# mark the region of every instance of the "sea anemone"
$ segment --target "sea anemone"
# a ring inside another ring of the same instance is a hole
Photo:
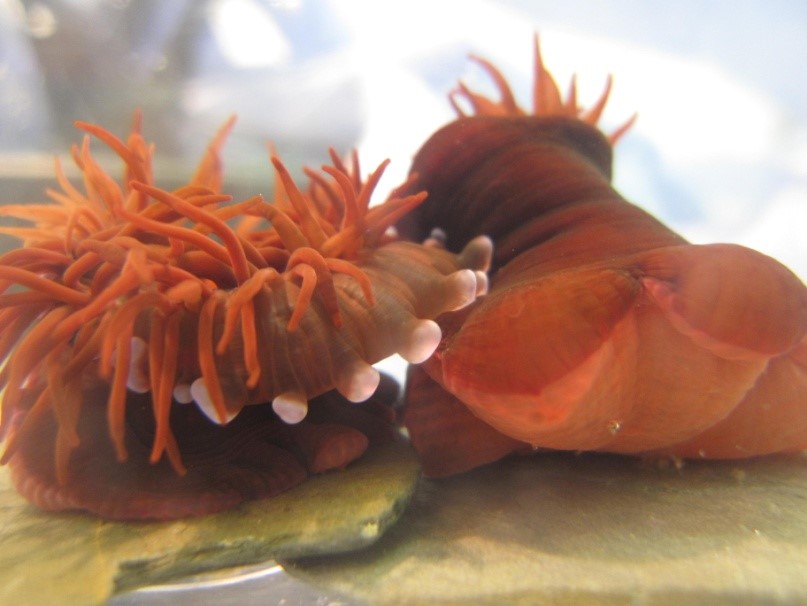
[[[174,517],[223,509],[243,498],[273,494],[302,480],[307,472],[289,455],[282,480],[243,481],[243,469],[230,482],[219,472],[208,485],[198,471],[212,465],[197,446],[204,431],[182,406],[193,401],[215,424],[230,425],[225,442],[233,444],[242,424],[231,424],[246,405],[271,402],[272,413],[260,412],[273,428],[271,440],[250,426],[244,430],[309,462],[327,448],[333,460],[312,470],[344,466],[362,453],[368,442],[358,430],[338,424],[312,442],[311,424],[303,423],[311,399],[334,388],[350,403],[369,399],[381,379],[371,364],[396,352],[413,363],[428,359],[442,336],[432,317],[470,303],[482,290],[491,247],[486,239],[477,240],[458,256],[433,247],[396,241],[389,227],[427,195],[390,196],[382,205],[370,207],[370,197],[387,163],[362,182],[355,153],[350,169],[332,152],[333,165],[309,172],[312,186],[303,194],[277,156],[271,158],[279,179],[272,205],[258,195],[233,205],[222,191],[220,149],[235,120],[229,120],[210,143],[193,178],[172,192],[156,187],[152,167],[153,148],[144,141],[139,116],[126,142],[95,125],[77,123],[88,135],[71,153],[83,177],[83,191],[72,184],[56,161],[59,190],[47,190],[52,203],[4,206],[2,213],[31,220],[31,227],[2,229],[25,243],[0,259],[0,322],[5,328],[0,343],[3,434],[8,442],[1,461],[10,463],[18,490],[44,509],[85,508],[112,517]],[[91,155],[89,134],[103,142],[124,161],[124,176],[118,184]],[[153,498],[136,497],[137,488],[104,491],[97,478],[118,478],[124,483],[159,486]],[[166,457],[176,475],[208,496],[152,480]],[[143,457],[152,464],[134,472],[125,466],[145,435],[152,442]],[[84,459],[105,460],[110,444],[118,463],[102,474]],[[233,461],[214,447],[216,464]],[[259,459],[278,461],[263,447]],[[163,490],[183,496],[165,500]],[[181,427],[190,423],[196,439]],[[233,456],[245,456],[243,445]]]

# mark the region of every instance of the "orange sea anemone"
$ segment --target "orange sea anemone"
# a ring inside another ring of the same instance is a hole
[[[300,482],[309,472],[344,466],[362,453],[380,418],[360,420],[331,394],[322,405],[308,401],[335,388],[344,400],[359,402],[372,397],[381,378],[371,364],[396,352],[413,363],[428,359],[442,336],[432,317],[470,303],[484,288],[490,245],[486,239],[475,240],[462,255],[395,239],[388,228],[425,198],[426,193],[392,197],[377,207],[368,204],[386,162],[362,182],[356,159],[351,170],[332,152],[333,165],[314,173],[307,193],[301,192],[278,157],[271,157],[279,179],[273,205],[256,196],[233,205],[223,193],[219,151],[234,121],[230,119],[212,141],[189,183],[171,192],[156,187],[151,164],[152,152],[137,121],[126,142],[97,126],[78,123],[89,135],[71,153],[83,177],[83,189],[73,186],[56,162],[59,190],[48,190],[51,204],[3,206],[1,213],[30,220],[31,227],[2,229],[25,243],[0,258],[0,357],[6,360],[2,373],[2,430],[7,442],[3,457],[21,494],[46,510],[82,508],[116,518],[161,518],[208,513],[248,498],[270,495]],[[119,184],[92,158],[89,134],[102,141],[124,161],[124,176]],[[228,455],[220,444],[205,456],[200,441],[241,444]],[[224,432],[189,408],[184,405],[193,401]],[[272,403],[258,412],[241,412],[246,405]],[[167,469],[166,456],[175,477],[160,479]]]

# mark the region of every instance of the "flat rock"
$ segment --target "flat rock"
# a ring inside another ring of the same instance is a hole
[[[272,499],[249,502],[229,512],[198,518],[162,523],[128,523],[110,522],[79,513],[48,514],[29,506],[10,486],[6,468],[0,470],[0,604],[103,604],[115,593],[194,574],[286,557],[342,552],[372,545],[399,517],[409,501],[420,473],[415,456],[407,444],[393,443],[371,452],[346,470],[315,476],[296,488]]]
[[[413,503],[396,526],[372,547],[356,554],[282,562],[288,572],[299,579],[363,603],[383,605],[428,604],[740,604],[807,603],[807,456],[773,457],[745,461],[668,463],[642,461],[628,457],[551,453],[506,460],[470,473],[441,481],[422,481]]]

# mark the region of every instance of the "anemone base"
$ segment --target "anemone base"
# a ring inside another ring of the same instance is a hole
[[[178,475],[164,455],[157,463],[148,462],[155,431],[150,396],[130,393],[127,400],[126,435],[127,460],[118,462],[114,446],[108,434],[105,414],[80,414],[77,430],[81,443],[70,453],[65,483],[58,480],[55,464],[58,425],[50,410],[39,417],[9,462],[12,480],[19,493],[44,511],[84,510],[114,520],[164,520],[198,516],[224,511],[244,501],[273,497],[303,482],[310,475],[343,468],[362,456],[369,444],[391,440],[393,412],[388,406],[395,398],[388,388],[361,406],[348,403],[334,391],[312,400],[312,413],[304,421],[290,426],[279,419],[268,405],[247,406],[236,419],[223,427],[212,423],[192,405],[175,405],[172,410],[172,426],[182,429],[175,435],[187,474]],[[98,386],[87,402],[105,402],[105,387]]]

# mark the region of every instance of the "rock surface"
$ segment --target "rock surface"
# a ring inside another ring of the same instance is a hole
[[[269,500],[250,502],[231,511],[207,517],[163,523],[130,523],[108,522],[79,513],[47,514],[30,507],[10,486],[6,468],[0,470],[0,604],[103,604],[115,593],[198,573],[285,557],[341,552],[364,547],[376,541],[402,514],[418,481],[419,467],[409,445],[394,443],[372,452],[345,471],[316,476],[295,489]]]
[[[613,456],[561,454],[540,454],[511,459],[445,481],[423,481],[411,506],[393,529],[372,547],[357,554],[283,562],[290,574],[325,589],[374,605],[435,604],[740,604],[807,603],[807,456],[777,457],[731,462],[687,462],[680,466]]]

